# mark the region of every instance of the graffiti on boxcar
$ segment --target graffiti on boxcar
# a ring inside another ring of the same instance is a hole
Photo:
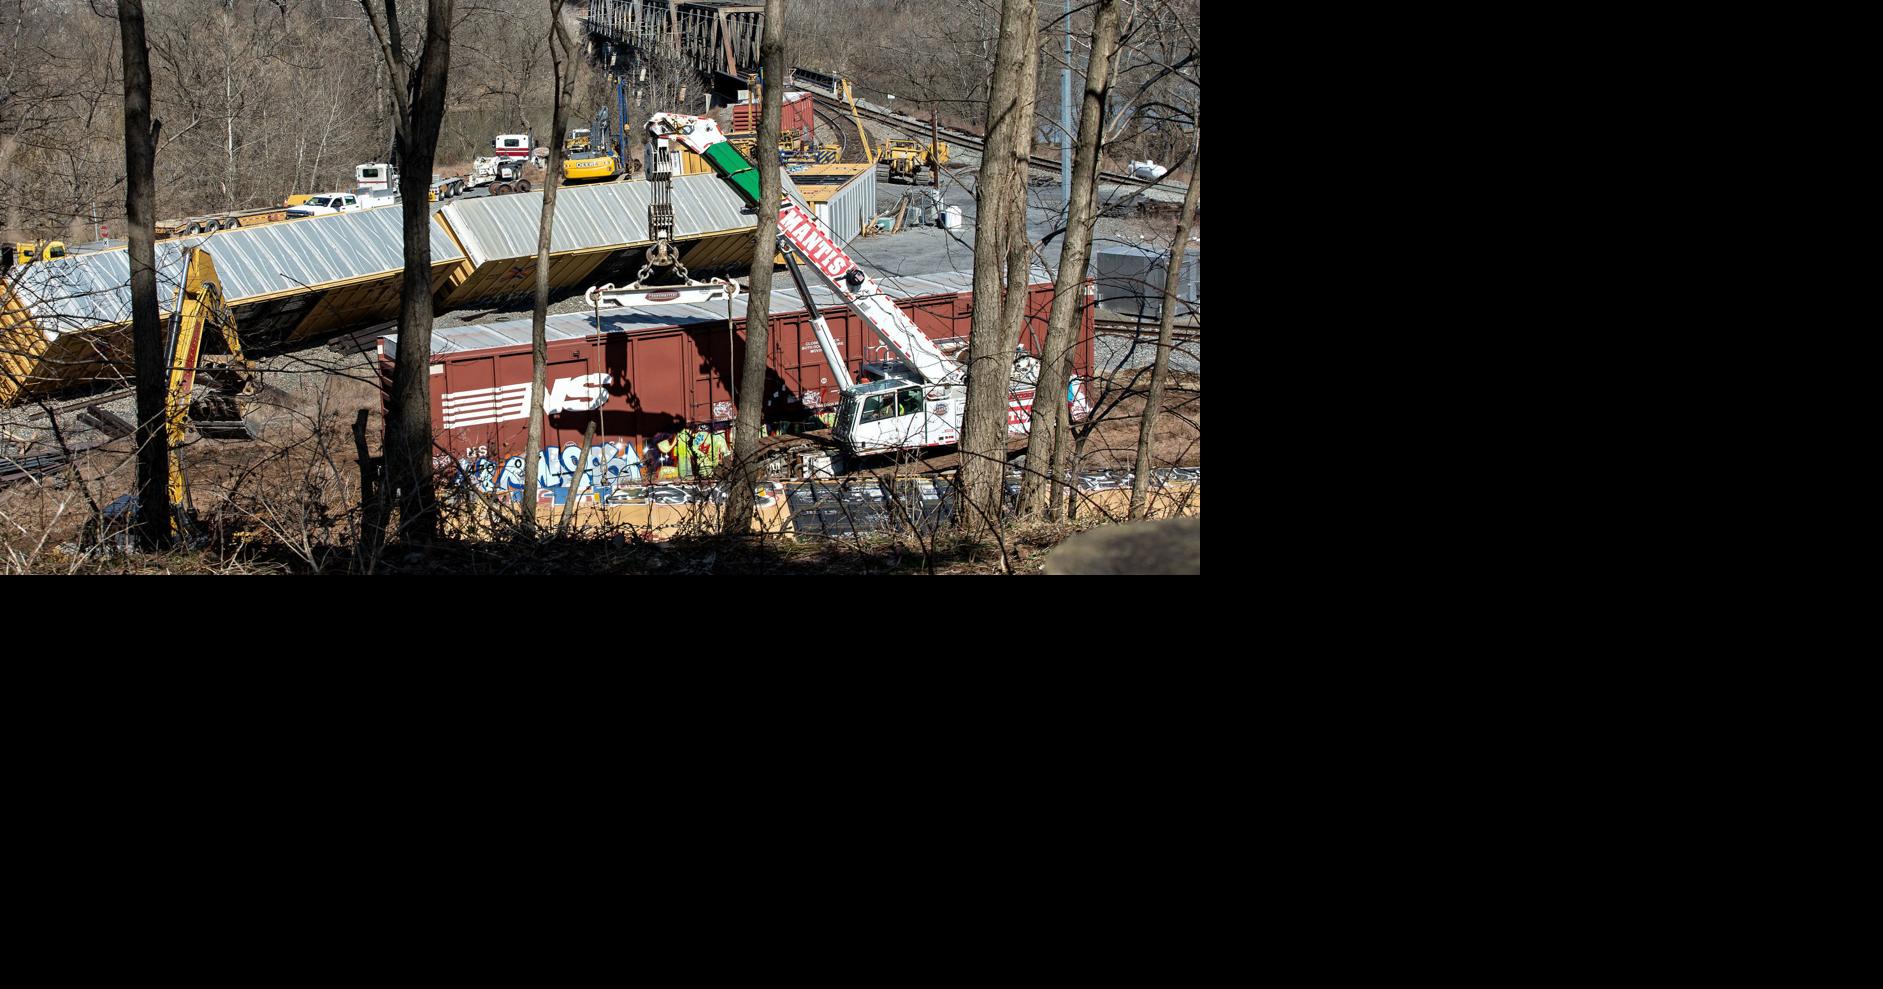
[[[602,441],[591,448],[586,465],[579,465],[583,447],[578,442],[542,450],[537,467],[537,498],[562,505],[573,488],[578,497],[594,490],[602,500],[617,487],[664,482],[687,482],[713,476],[732,453],[732,422],[706,422],[667,433],[658,433],[640,447],[631,441]],[[521,453],[494,459],[486,446],[472,446],[455,464],[445,457],[440,466],[447,471],[455,467],[453,483],[485,492],[522,492],[525,467]],[[796,426],[787,422],[769,422],[760,435],[779,435]]]
[[[585,468],[577,470],[582,456],[580,443],[544,450],[536,467],[539,492],[567,488],[573,480],[581,490],[598,487],[610,488],[619,483],[639,483],[642,479],[641,458],[632,444],[608,441],[595,444],[590,450]],[[525,465],[522,455],[513,455],[499,461],[487,456],[482,448],[471,448],[457,463],[453,484],[462,487],[473,487],[484,492],[519,491],[524,487]]]
[[[584,490],[591,487],[612,487],[620,478],[637,483],[641,478],[640,457],[631,443],[608,442],[596,443],[589,451],[586,465],[579,464],[583,454],[579,443],[543,450],[536,467],[538,489],[545,491],[565,487],[573,482]],[[501,474],[490,483],[481,485],[486,492],[501,489],[519,492],[525,485],[524,457],[517,455],[506,458]]]

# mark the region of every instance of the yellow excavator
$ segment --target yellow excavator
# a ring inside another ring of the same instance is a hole
[[[609,135],[607,110],[605,106],[598,109],[591,128],[571,130],[565,143],[565,155],[562,165],[562,178],[564,183],[575,183],[611,180],[628,175],[622,159]]]
[[[259,389],[261,374],[243,352],[234,318],[222,293],[212,258],[206,249],[190,249],[183,284],[171,317],[166,350],[167,385],[165,409],[165,438],[169,453],[168,488],[172,511],[171,534],[193,542],[201,537],[180,450],[190,428],[203,438],[250,441],[255,435],[245,416],[244,401]],[[122,531],[135,521],[139,503],[135,494],[119,498],[104,510],[104,529]]]

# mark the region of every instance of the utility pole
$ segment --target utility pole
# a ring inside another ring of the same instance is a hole
[[[1064,0],[1064,48],[1065,64],[1062,70],[1062,82],[1060,108],[1060,126],[1062,147],[1061,166],[1062,207],[1069,209],[1070,203],[1073,160],[1073,146],[1071,108],[1073,49],[1071,13],[1071,0]]]
[[[939,139],[938,110],[931,106],[931,117],[932,142],[930,151],[932,188],[939,190],[940,186],[940,175],[939,166],[940,162]]]

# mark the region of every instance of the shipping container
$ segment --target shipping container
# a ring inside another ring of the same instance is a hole
[[[803,199],[827,228],[839,244],[845,244],[857,236],[877,213],[876,165],[870,164],[838,164],[811,165],[793,173],[791,177]]]
[[[744,357],[744,296],[739,296],[729,317],[724,306],[652,305],[602,310],[598,333],[594,313],[568,313],[547,317],[548,359],[545,382],[545,460],[538,477],[546,489],[566,482],[579,458],[584,427],[599,414],[595,449],[589,463],[628,483],[708,474],[729,451],[735,380]],[[532,323],[519,321],[433,329],[430,378],[436,445],[458,463],[459,475],[491,490],[520,490],[528,420]],[[794,290],[773,290],[764,418],[767,434],[826,421],[841,399],[803,303]],[[884,288],[931,340],[966,339],[975,305],[971,273],[950,273],[882,280]],[[883,360],[887,353],[873,331],[823,287],[812,291],[854,377],[861,380],[863,363]],[[1053,285],[1036,269],[1021,345],[1031,354],[1041,351],[1053,296]],[[1074,372],[1083,380],[1093,368],[1093,312],[1088,285],[1078,342],[1073,350]],[[381,370],[388,383],[399,340],[391,335],[380,340]]]
[[[814,134],[815,120],[813,113],[813,102],[809,93],[788,91],[782,96],[781,117],[781,133],[788,134],[800,133],[810,129]],[[754,102],[744,102],[732,105],[732,121],[731,132],[757,132],[761,107]]]

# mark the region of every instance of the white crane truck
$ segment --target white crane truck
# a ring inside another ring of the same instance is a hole
[[[861,267],[845,253],[813,214],[789,199],[780,205],[778,244],[810,313],[818,344],[841,390],[841,400],[831,436],[849,454],[868,455],[958,444],[966,392],[965,369],[932,342]],[[727,141],[710,118],[660,112],[647,127],[656,147],[649,212],[653,245],[635,283],[623,289],[610,285],[589,290],[590,302],[623,305],[657,301],[702,302],[725,299],[738,288],[730,282],[703,284],[689,280],[674,248],[670,177],[675,172],[672,144],[677,142],[706,160],[749,206],[760,204],[758,170]],[[800,260],[875,332],[893,360],[864,367],[876,380],[859,384],[850,377],[848,362],[811,297]],[[1026,433],[1040,367],[1037,357],[1016,353],[1009,384],[1009,433]],[[657,271],[682,280],[678,285],[647,285]]]

